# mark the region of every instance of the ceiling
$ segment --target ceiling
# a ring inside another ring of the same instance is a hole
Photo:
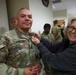
[[[68,14],[72,15],[76,15],[76,0],[52,0],[52,7],[53,11],[64,10],[62,9],[67,9],[68,13]]]

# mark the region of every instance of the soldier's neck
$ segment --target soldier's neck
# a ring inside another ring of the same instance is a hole
[[[27,29],[18,29],[21,33],[26,34],[30,31]]]

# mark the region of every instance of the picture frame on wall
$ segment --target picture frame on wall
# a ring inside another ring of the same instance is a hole
[[[48,7],[49,3],[49,0],[42,0],[43,5],[46,7]]]

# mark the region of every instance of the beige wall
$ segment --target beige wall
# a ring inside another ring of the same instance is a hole
[[[7,8],[8,16],[9,22],[10,20],[11,18],[16,15],[18,10],[23,7],[25,7],[29,8],[29,4],[28,1],[30,0],[6,0]],[[10,29],[12,28],[11,25],[9,25]],[[9,24],[10,24],[11,23],[9,23]]]
[[[7,11],[6,4],[5,0],[0,0],[0,35],[1,35],[5,32],[9,30],[8,22]]]

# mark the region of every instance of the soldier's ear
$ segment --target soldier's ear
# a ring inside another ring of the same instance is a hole
[[[15,17],[15,25],[17,22],[17,17]]]
[[[10,26],[11,24],[13,28],[15,28],[17,24],[17,21],[15,16],[11,18],[10,21]]]
[[[18,23],[18,21],[16,17],[15,19],[15,27],[17,27]]]

